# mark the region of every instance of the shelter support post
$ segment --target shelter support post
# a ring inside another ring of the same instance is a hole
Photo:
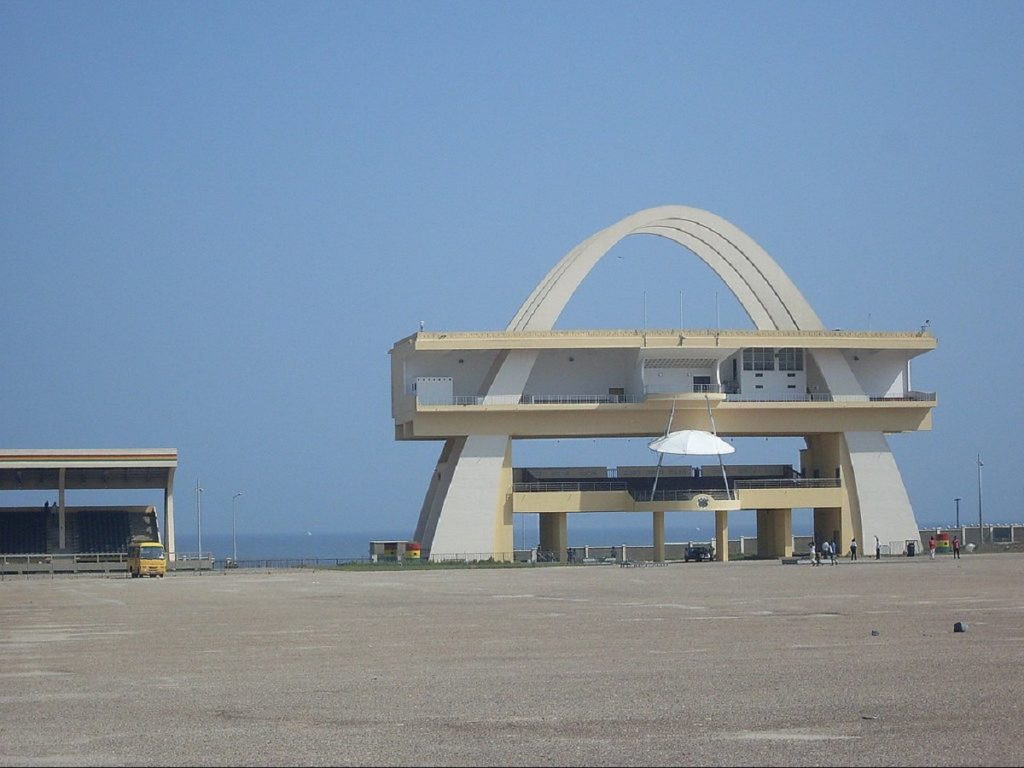
[[[552,553],[557,553],[560,562],[568,562],[567,513],[563,512],[539,514],[539,546],[541,551]]]
[[[66,548],[66,512],[65,499],[66,477],[66,469],[61,467],[58,472],[58,501],[59,517],[58,521],[59,527],[59,549],[63,552]]]
[[[664,562],[665,558],[665,511],[655,511],[652,513],[653,521],[653,558],[655,562]]]
[[[758,509],[756,513],[757,535],[757,555],[764,557],[791,557],[793,552],[792,539],[792,509]]]
[[[163,541],[169,562],[175,562],[176,558],[173,497],[173,480],[175,471],[173,467],[168,469],[167,482],[164,491],[164,512]]]
[[[716,559],[721,562],[727,562],[729,558],[728,514],[728,510],[716,510]]]

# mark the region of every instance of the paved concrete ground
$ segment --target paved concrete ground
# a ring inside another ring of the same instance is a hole
[[[931,562],[925,557],[816,567],[768,562],[690,564],[628,569],[608,566],[394,572],[244,571],[138,580],[98,577],[8,578],[0,584],[0,765],[650,765],[654,764],[805,765],[1021,765],[1024,759],[1024,556],[975,555]],[[953,633],[954,622],[967,621],[968,633]]]

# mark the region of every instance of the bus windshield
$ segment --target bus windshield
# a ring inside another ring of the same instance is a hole
[[[146,546],[141,548],[140,553],[140,559],[146,560],[153,559],[164,559],[164,551],[162,546]]]

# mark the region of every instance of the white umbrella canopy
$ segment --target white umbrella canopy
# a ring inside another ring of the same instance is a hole
[[[670,433],[649,443],[649,449],[662,454],[697,455],[715,455],[730,454],[735,451],[735,447],[711,433],[698,430],[682,430]]]

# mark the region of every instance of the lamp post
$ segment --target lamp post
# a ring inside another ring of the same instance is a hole
[[[960,527],[960,504],[961,498],[957,496],[954,500],[956,505],[956,528],[959,529]]]
[[[239,496],[243,495],[243,491],[239,491],[234,494],[232,498],[232,529],[233,551],[233,557],[232,562],[237,564],[237,552],[236,529],[236,514],[235,510],[236,506],[235,502]]]
[[[200,485],[198,478],[197,480],[196,490],[197,498],[197,539],[198,555],[201,560],[202,554],[201,525],[201,495],[204,489]]]
[[[977,461],[978,473],[978,505],[979,527],[979,542],[983,543],[984,538],[983,531],[983,517],[982,494],[982,467],[984,466],[979,453],[978,455]]]

